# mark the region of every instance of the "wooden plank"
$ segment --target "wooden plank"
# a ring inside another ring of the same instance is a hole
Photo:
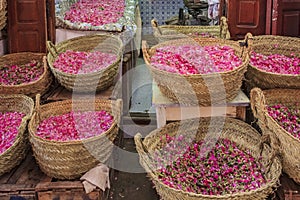
[[[74,93],[73,92],[66,89],[61,86],[60,85],[47,99],[47,101],[59,101],[63,100],[72,99]],[[117,99],[116,98],[113,94],[113,86],[112,86],[106,90],[100,91],[95,94],[80,94],[82,98],[85,97],[91,97],[95,96],[95,98],[113,99]]]
[[[7,183],[12,184],[18,183],[17,182],[18,180],[22,175],[27,168],[31,166],[34,166],[34,162],[35,162],[33,157],[30,153],[28,157],[27,155],[24,161],[23,159],[23,162],[17,169],[7,182]]]
[[[56,189],[83,189],[83,186],[81,182],[79,181],[58,181],[56,182],[48,182],[40,183],[35,187],[36,191],[44,191]]]
[[[169,121],[176,120],[180,120],[198,117],[202,117],[219,116],[223,116],[236,117],[236,107],[230,107],[232,106],[228,107],[166,107],[166,120]]]

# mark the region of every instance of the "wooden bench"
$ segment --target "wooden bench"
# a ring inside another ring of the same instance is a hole
[[[161,92],[157,85],[153,83],[152,91],[153,93],[152,100],[152,104],[155,108],[156,112],[157,123],[157,127],[159,128],[166,125],[167,121],[174,121],[192,118],[198,117],[221,116],[228,116],[240,119],[244,121],[246,120],[246,108],[250,105],[250,101],[248,97],[240,90],[236,98],[230,102],[226,105],[222,106],[223,105],[211,107],[190,106],[182,105],[172,102],[165,96]]]

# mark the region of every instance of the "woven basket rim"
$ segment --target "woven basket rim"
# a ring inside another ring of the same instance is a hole
[[[45,78],[48,73],[48,68],[47,61],[44,61],[42,57],[42,62],[41,62],[43,66],[44,71],[43,72],[37,80],[27,83],[23,83],[16,85],[0,85],[0,87],[12,88],[16,87],[31,86],[37,83],[43,79],[44,78]],[[29,53],[30,54],[40,55],[44,57],[46,57],[46,55],[42,53],[23,52],[19,52],[21,53],[12,53],[15,55],[23,55],[23,54],[25,55]],[[6,57],[10,56],[12,54],[7,54],[3,56],[3,58]]]
[[[186,195],[194,197],[203,197],[208,199],[212,198],[217,199],[232,198],[247,195],[252,195],[253,193],[262,191],[276,184],[276,182],[271,180],[257,189],[248,191],[246,192],[239,192],[230,194],[220,195],[207,195],[189,192],[176,189],[164,184],[163,182],[159,180],[155,174],[154,175],[153,170],[149,171],[151,172],[147,172],[151,177],[153,180],[159,182],[160,185],[169,189],[170,190]],[[147,135],[145,139],[158,135],[158,134],[161,130],[170,127],[168,126],[173,126],[173,124],[178,124],[186,122],[193,120],[200,120],[198,119],[200,118],[195,118],[191,119],[188,119],[177,122],[173,122],[164,126],[164,127],[157,129],[153,131],[148,135]],[[241,121],[237,119],[234,119],[229,117],[225,117],[226,121],[225,123],[232,122],[236,122],[241,125],[243,125],[252,131],[258,132],[253,127],[245,123],[241,123]],[[222,118],[224,119],[224,117],[201,117],[200,119]],[[279,164],[281,163],[278,157],[275,157],[273,163],[275,162]],[[264,150],[265,148],[269,150],[271,149],[271,148],[265,144],[264,145]]]
[[[104,137],[109,133],[116,127],[118,127],[118,125],[117,121],[114,116],[114,118],[113,123],[108,130],[107,130],[103,132],[99,135],[94,136],[87,138],[79,140],[60,141],[52,140],[45,139],[36,135],[36,129],[35,131],[32,127],[33,125],[33,121],[32,119],[29,123],[29,134],[34,138],[39,141],[40,141],[53,144],[56,145],[69,145],[82,144],[82,143],[94,141]],[[53,102],[39,106],[42,108],[52,107],[63,102],[63,103],[68,104],[72,104],[72,100],[62,100],[64,101],[57,102]],[[95,102],[98,101],[113,104],[111,103],[115,100],[98,99],[95,99]],[[35,118],[39,116],[37,116],[37,112],[35,112],[32,117],[33,120]],[[88,100],[80,100],[80,102],[91,102]]]

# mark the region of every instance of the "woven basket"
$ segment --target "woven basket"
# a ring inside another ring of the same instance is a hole
[[[15,111],[23,113],[27,115],[23,118],[18,130],[18,134],[13,145],[1,154],[0,155],[0,175],[10,171],[16,166],[20,164],[25,157],[28,149],[29,149],[27,133],[27,121],[31,118],[34,106],[34,102],[30,97],[23,95],[0,95],[0,112],[15,112]]]
[[[0,67],[6,65],[11,65],[15,64],[20,65],[26,64],[33,60],[36,60],[43,63],[44,72],[43,73],[38,79],[32,82],[16,85],[0,85],[0,93],[3,94],[23,94],[33,98],[34,97],[39,93],[44,94],[52,83],[53,78],[49,69],[47,65],[45,54],[39,53],[23,52],[21,53],[17,53],[7,54],[5,55],[0,57]]]
[[[102,35],[98,34],[96,35],[92,35],[82,36],[70,39],[54,45],[49,41],[47,43],[47,47],[49,51],[47,58],[50,68],[54,75],[62,86],[71,91],[84,92],[103,90],[111,86],[117,76],[123,50],[123,46],[122,41],[118,37],[107,34]],[[108,53],[112,53],[117,56],[117,60],[113,63],[105,68],[96,72],[85,74],[76,74],[78,75],[63,72],[53,67],[53,64],[59,54],[64,52],[67,50],[82,51],[87,52],[94,51],[92,50]]]
[[[271,136],[272,142],[271,140],[273,146],[279,147],[278,150],[282,157],[283,165],[283,169],[292,179],[298,183],[300,183],[300,160],[299,156],[300,146],[300,140],[290,134],[279,125],[268,113],[266,109],[266,105],[273,105],[279,103],[283,104],[287,106],[291,105],[295,106],[295,103],[300,103],[300,90],[292,89],[272,89],[263,91],[259,88],[255,88],[251,90],[251,107],[254,115],[258,120],[259,125],[262,130],[263,134]],[[298,105],[297,109],[300,109],[300,105]]]
[[[277,74],[269,72],[263,71],[254,66],[249,63],[248,69],[245,75],[246,79],[250,88],[249,90],[254,87],[258,87],[262,89],[287,88],[300,88],[300,75],[291,75]],[[298,57],[300,57],[300,39],[295,37],[278,36],[268,35],[264,35],[262,36],[254,36],[251,46],[251,50],[257,53],[260,53],[266,55],[275,54],[279,54],[287,56],[290,56],[291,53],[293,53]]]
[[[171,40],[187,38],[188,37],[198,37],[198,36],[194,34],[198,34],[207,33],[217,38],[228,39],[230,39],[230,33],[228,29],[228,26],[226,17],[221,17],[220,24],[221,25],[213,26],[190,26],[168,25],[161,25],[160,27],[155,19],[151,20],[151,24],[153,29],[153,34],[155,38],[159,43]]]
[[[136,148],[140,158],[140,162],[153,182],[159,195],[165,200],[178,200],[219,199],[266,199],[278,185],[278,180],[281,173],[281,162],[268,145],[263,143],[259,134],[256,130],[249,125],[239,120],[227,118],[201,118],[199,119],[194,119],[184,120],[180,122],[175,122],[168,124],[161,129],[157,129],[152,132],[141,142],[141,135],[137,134],[135,137]],[[258,159],[262,154],[262,160],[260,161],[266,169],[264,176],[267,180],[266,184],[255,190],[247,192],[236,193],[224,195],[205,195],[187,192],[169,187],[160,181],[158,172],[151,166],[155,166],[152,154],[156,151],[162,148],[165,144],[161,142],[161,136],[163,139],[166,135],[175,136],[184,135],[190,138],[191,136],[196,141],[203,140],[208,132],[212,135],[211,136],[220,134],[220,138],[225,138],[236,143],[241,150],[249,149],[253,158]]]
[[[1,30],[6,26],[7,16],[6,17],[7,11],[7,1],[5,0],[1,0],[0,3],[0,30]]]
[[[248,51],[241,47],[238,42],[213,38],[197,38],[190,39],[181,39],[164,42],[147,49],[147,43],[144,41],[142,42],[144,59],[153,77],[162,93],[172,101],[175,102],[179,102],[182,104],[193,104],[202,105],[221,104],[230,101],[236,97],[240,89],[249,60],[247,52]],[[175,46],[185,45],[188,44],[194,44],[202,46],[214,45],[218,45],[222,46],[227,45],[233,48],[238,56],[240,56],[243,61],[242,65],[231,71],[219,73],[205,74],[182,75],[160,70],[152,66],[150,62],[151,56],[155,53],[157,48],[170,45]]]
[[[97,99],[92,101],[88,100],[66,100],[47,104],[39,106],[39,97],[36,98],[36,111],[29,123],[29,139],[31,143],[34,155],[42,171],[49,176],[61,179],[74,179],[79,177],[89,170],[94,167],[100,162],[105,163],[111,155],[113,147],[113,142],[118,133],[121,109],[122,104],[121,100],[111,101],[113,100],[103,100]],[[52,141],[44,139],[36,135],[37,128],[42,120],[49,118],[51,116],[55,116],[65,114],[73,110],[76,111],[90,111],[90,105],[94,105],[96,107],[91,110],[104,110],[110,112],[114,117],[114,121],[111,127],[105,132],[97,136],[82,140],[70,141]]]

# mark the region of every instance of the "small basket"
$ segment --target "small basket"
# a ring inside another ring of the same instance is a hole
[[[48,41],[47,46],[49,52],[47,57],[50,68],[54,75],[62,86],[69,90],[79,92],[90,92],[102,90],[106,89],[112,85],[118,73],[119,67],[121,61],[121,57],[123,52],[123,45],[121,40],[119,37],[106,34],[98,35],[94,35],[82,36],[70,39],[62,42],[55,45]],[[89,52],[93,50],[97,50],[103,52],[116,54],[117,60],[113,63],[105,68],[100,70],[96,72],[85,74],[76,74],[78,75],[63,72],[53,67],[53,64],[59,54],[64,52],[67,50],[82,51]]]
[[[0,175],[10,171],[15,167],[20,164],[23,159],[24,159],[29,148],[28,142],[27,129],[27,122],[31,117],[33,112],[34,106],[34,101],[30,97],[23,95],[0,95],[0,112],[21,112],[27,115],[23,118],[18,130],[18,134],[13,145],[1,154],[0,155]]]
[[[279,154],[282,156],[283,171],[285,171],[295,182],[300,183],[300,160],[299,156],[300,146],[300,140],[289,133],[276,122],[268,113],[266,106],[275,104],[280,103],[287,106],[291,105],[295,106],[295,103],[300,103],[300,90],[292,89],[272,89],[263,91],[259,88],[255,88],[251,90],[251,107],[254,115],[258,120],[258,124],[262,130],[264,135],[270,135],[271,141],[271,145],[278,147]],[[298,105],[297,109],[300,109],[300,105]]]
[[[247,83],[250,91],[253,87],[258,87],[264,90],[266,89],[283,88],[288,88],[295,89],[300,88],[300,75],[291,75],[279,74],[268,72],[261,70],[254,66],[249,62],[249,66],[245,75],[246,79],[246,83]],[[277,54],[288,56],[292,53],[294,53],[296,57],[300,57],[300,39],[295,37],[280,36],[266,35],[260,36],[254,36],[251,42],[251,49],[250,54],[252,51],[266,55]]]
[[[20,53],[14,53],[5,55],[0,57],[0,66],[18,64],[16,65],[21,65],[26,64],[33,60],[36,60],[43,63],[44,72],[43,73],[38,79],[34,81],[29,83],[25,83],[17,85],[0,85],[0,93],[3,94],[23,94],[33,98],[38,94],[42,95],[47,92],[47,91],[49,87],[52,83],[53,79],[52,75],[47,65],[46,57],[45,54],[40,53],[22,52]]]
[[[213,104],[224,104],[234,99],[237,95],[241,87],[243,78],[246,71],[249,60],[246,48],[240,46],[238,42],[214,38],[196,38],[182,39],[164,42],[147,49],[147,43],[144,41],[142,42],[144,59],[153,77],[162,93],[172,101],[178,103],[191,105],[192,104],[203,105],[205,106]],[[243,62],[240,66],[233,70],[220,73],[204,74],[182,75],[169,72],[158,69],[151,65],[150,61],[151,57],[156,51],[156,49],[165,46],[176,46],[185,45],[187,44],[194,44],[202,46],[214,45],[218,45],[222,46],[227,45],[233,48],[238,56],[240,56]]]
[[[281,165],[280,161],[276,155],[268,145],[264,144],[258,132],[249,125],[244,122],[235,119],[225,118],[202,118],[198,119],[194,119],[184,120],[180,122],[175,122],[168,124],[162,128],[152,131],[142,142],[140,133],[134,137],[137,151],[139,155],[141,164],[147,172],[153,182],[160,197],[165,200],[171,200],[175,199],[180,200],[192,200],[205,199],[209,200],[226,199],[266,199],[278,185],[279,178],[281,174]],[[223,195],[206,195],[187,192],[172,188],[166,185],[158,178],[159,174],[152,166],[156,166],[152,157],[155,152],[165,146],[165,142],[161,142],[160,138],[164,138],[166,135],[173,136],[184,135],[189,138],[191,137],[196,141],[202,140],[206,137],[208,133],[213,137],[220,134],[219,138],[225,138],[236,143],[240,150],[244,150],[248,149],[253,157],[258,160],[261,155],[263,160],[259,161],[266,170],[263,174],[267,181],[267,183],[259,188],[258,189],[247,192],[236,193]]]
[[[220,25],[214,26],[190,26],[168,25],[161,25],[160,27],[155,19],[151,20],[151,24],[153,29],[153,34],[158,43],[169,41],[170,40],[181,39],[189,37],[199,37],[199,36],[195,34],[205,34],[207,33],[217,38],[228,39],[230,39],[230,33],[228,29],[228,26],[226,17],[221,17],[220,21]]]
[[[111,100],[103,100],[99,99],[93,100],[82,99],[76,100],[66,100],[43,105],[39,106],[39,96],[37,96],[36,103],[36,111],[33,115],[29,123],[29,139],[31,143],[34,155],[42,171],[49,176],[60,179],[73,179],[78,178],[86,172],[96,166],[99,162],[106,163],[111,154],[114,145],[113,142],[118,133],[122,103],[119,99],[115,101]],[[53,141],[44,139],[36,135],[37,129],[41,121],[50,117],[51,116],[61,115],[69,112],[73,110],[87,111],[91,110],[91,105],[95,106],[92,110],[104,110],[110,112],[114,117],[114,121],[110,128],[105,132],[97,136],[96,136],[82,140],[70,141]]]

